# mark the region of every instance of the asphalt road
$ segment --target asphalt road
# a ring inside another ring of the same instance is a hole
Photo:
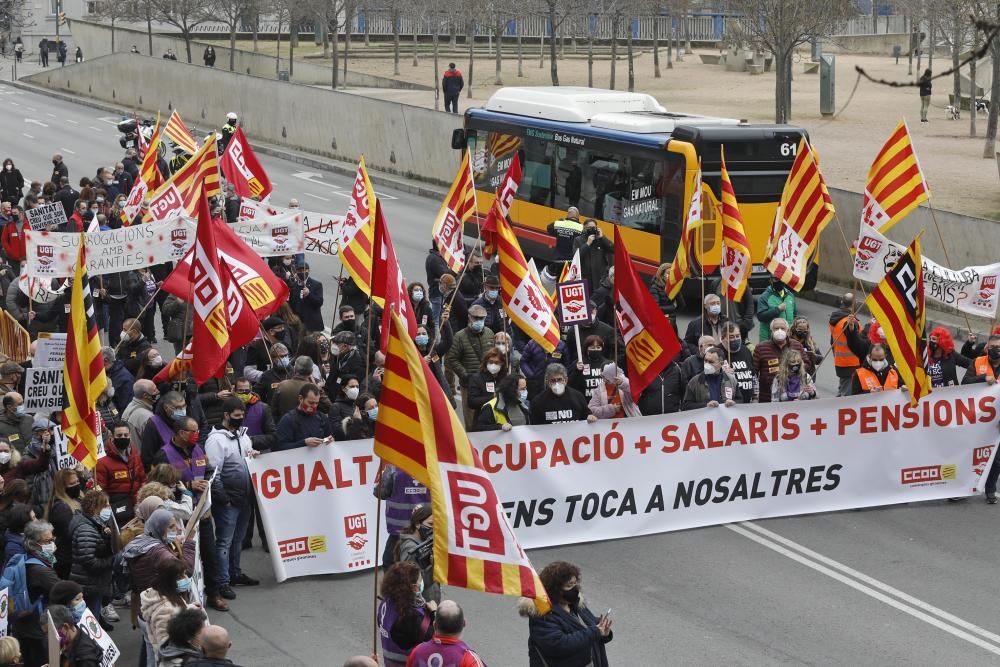
[[[771,520],[614,541],[536,550],[530,555],[538,567],[555,558],[577,562],[583,570],[583,592],[595,611],[613,607],[615,638],[608,651],[612,665],[769,665],[773,664],[860,665],[982,664],[1000,657],[1000,624],[994,615],[998,588],[994,578],[996,540],[990,527],[998,510],[977,499],[958,503],[929,503]],[[233,661],[248,666],[339,665],[346,655],[371,652],[373,577],[369,574],[315,577],[275,584],[268,559],[257,542],[244,556],[244,570],[263,581],[259,588],[241,588],[229,614],[211,612],[212,619],[231,630]],[[52,152],[63,152],[73,180],[121,157],[113,117],[102,111],[0,86],[0,125],[5,129],[0,158],[11,156],[27,178],[48,176]],[[526,664],[527,623],[516,615],[514,599],[447,589],[467,610],[467,639],[493,667]],[[262,161],[276,185],[277,204],[296,196],[308,210],[344,212],[351,183],[349,178],[262,156]],[[423,263],[436,202],[387,189],[382,199],[405,276],[423,279]],[[126,655],[121,664],[134,664],[138,636],[123,623],[112,634]],[[804,300],[799,308],[822,334],[830,309]],[[338,260],[311,258],[314,276],[327,282],[339,272]],[[835,394],[832,369],[823,368],[818,379],[821,396]]]

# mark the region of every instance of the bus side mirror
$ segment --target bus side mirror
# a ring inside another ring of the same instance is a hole
[[[451,147],[456,150],[464,150],[467,145],[467,140],[465,131],[460,128],[453,130],[451,141]]]

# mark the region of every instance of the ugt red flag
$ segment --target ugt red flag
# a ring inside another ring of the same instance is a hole
[[[199,205],[199,216],[196,233],[196,240],[191,252],[191,260],[188,272],[188,281],[192,307],[194,311],[191,347],[193,360],[192,373],[195,382],[200,385],[212,377],[221,376],[231,349],[229,312],[225,299],[226,293],[212,221],[206,197],[202,196]]]
[[[406,325],[408,333],[412,339],[416,334],[417,326],[414,313],[408,297],[407,286],[398,263],[380,203],[377,200],[375,210],[374,246],[377,260],[373,264],[372,297],[384,299],[381,333],[380,349],[385,352],[388,342],[391,312],[395,311]]]
[[[496,222],[497,218],[505,218],[508,214],[521,182],[523,173],[521,156],[518,152],[513,158],[504,178],[496,193],[495,198],[488,215],[481,228],[481,236],[483,243],[483,256],[489,260],[496,253],[496,240],[495,235],[497,227]]]
[[[238,126],[220,160],[220,167],[227,181],[234,185],[237,194],[241,197],[257,197],[264,200],[274,189],[264,169],[256,157],[240,126]]]
[[[620,308],[619,319],[620,329],[625,345],[632,398],[637,401],[642,392],[679,352],[681,348],[677,335],[635,272],[630,256],[617,226],[615,230],[615,264],[614,297]]]

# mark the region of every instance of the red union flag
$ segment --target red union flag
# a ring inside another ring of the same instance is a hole
[[[495,198],[488,215],[481,228],[481,235],[483,243],[483,256],[489,260],[496,253],[496,242],[495,237],[497,217],[504,218],[509,215],[510,209],[519,187],[523,174],[522,163],[520,153],[516,153],[513,157],[501,185],[498,189]]]
[[[475,189],[471,169],[469,152],[466,151],[453,183],[444,200],[432,228],[432,236],[437,243],[438,251],[447,263],[450,269],[456,273],[460,272],[464,266],[465,258],[463,239],[463,227],[475,211]]]
[[[163,220],[178,215],[186,215],[186,211],[182,197],[175,185],[171,183],[164,188],[153,198],[149,201],[148,208],[150,216],[152,220]]]
[[[207,200],[202,196],[201,201],[195,243],[192,249],[192,258],[188,275],[193,310],[192,357],[198,361],[192,367],[192,374],[196,384],[202,384],[210,378],[222,374],[231,348],[229,332],[230,324],[214,231]]]
[[[235,186],[236,194],[242,197],[257,197],[264,200],[272,191],[272,185],[265,171],[255,155],[241,128],[238,126],[220,160],[220,168],[227,181]]]
[[[487,472],[428,365],[417,350],[404,321],[392,311],[389,326],[390,333],[381,396],[381,404],[375,430],[374,453],[409,474],[430,489],[434,522],[434,579],[441,583],[487,592],[533,598],[540,613],[547,613],[552,606],[527,555],[519,543]]]
[[[373,263],[372,296],[383,299],[383,315],[381,333],[380,349],[384,351],[387,347],[390,326],[389,313],[396,312],[406,324],[410,337],[416,336],[417,326],[414,313],[408,297],[407,286],[401,271],[381,208],[381,203],[377,201],[375,219],[375,244],[379,261]]]
[[[615,230],[615,272],[614,297],[621,311],[617,313],[622,337],[625,343],[626,355],[632,398],[637,400],[642,392],[680,351],[681,347],[676,334],[648,291],[636,275],[630,256],[617,226]]]

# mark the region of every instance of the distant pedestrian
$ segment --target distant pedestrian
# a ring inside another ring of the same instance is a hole
[[[460,94],[464,87],[464,82],[461,71],[456,68],[455,62],[449,63],[448,70],[444,73],[442,81],[442,90],[445,100],[445,112],[449,111],[458,114],[458,99]]]
[[[134,54],[138,54],[139,52],[136,45],[133,44],[130,49],[130,53]]]
[[[17,64],[22,62],[24,49],[24,45],[20,37],[17,37],[15,41],[14,48],[14,52]]]
[[[204,64],[209,67],[214,67],[216,59],[216,54],[214,48],[211,46],[207,46],[204,52],[203,57]]]
[[[928,123],[927,113],[929,109],[932,90],[932,70],[928,67],[919,79],[920,113],[922,123]]]
[[[59,41],[57,43],[57,59],[60,65],[64,66],[66,62],[67,54],[67,47],[65,42]]]
[[[82,49],[79,45],[75,52],[75,62],[80,63],[84,61]]]
[[[40,62],[43,67],[48,67],[48,40],[44,38],[38,43]]]

